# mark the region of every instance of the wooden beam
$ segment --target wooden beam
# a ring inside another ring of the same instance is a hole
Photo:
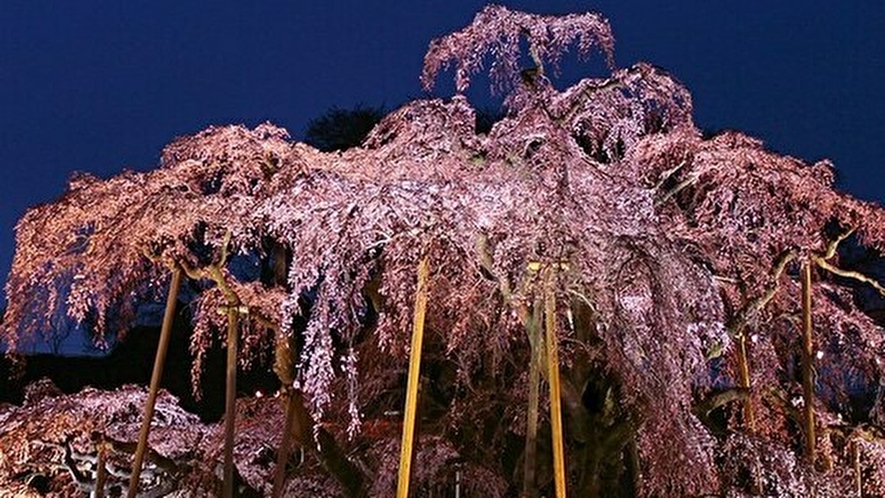
[[[397,498],[408,498],[409,484],[414,442],[414,433],[417,404],[424,324],[428,295],[427,288],[429,273],[429,264],[428,257],[424,256],[419,264],[418,271],[418,281],[416,293],[408,379],[400,462],[398,478]]]

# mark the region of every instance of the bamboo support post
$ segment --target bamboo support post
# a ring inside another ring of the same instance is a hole
[[[418,281],[416,293],[413,329],[410,354],[410,364],[408,377],[406,401],[397,489],[397,498],[408,498],[410,474],[413,453],[414,433],[417,403],[424,323],[428,294],[429,261],[427,255],[421,259],[418,269]]]
[[[164,367],[166,355],[171,335],[171,330],[183,271],[177,266],[173,271],[169,289],[160,338],[156,354],[149,393],[145,409],[145,413],[139,435],[138,445],[134,459],[126,498],[134,498],[137,493],[140,476],[146,452],[148,439],[158,391]]]
[[[556,322],[556,299],[553,278],[555,273],[548,268],[545,285],[545,311],[546,347],[548,370],[548,383],[550,391],[550,411],[552,434],[555,491],[557,498],[566,498],[566,473],[564,455],[563,432],[561,403],[560,380],[556,334],[557,327]]]
[[[814,384],[813,361],[814,357],[813,342],[811,284],[811,264],[808,260],[802,263],[801,273],[803,342],[802,357],[802,380],[804,404],[803,417],[803,422],[805,437],[804,453],[809,462],[813,464],[816,443],[814,405]]]
[[[238,311],[237,306],[231,306],[228,311],[227,357],[226,376],[225,417],[224,477],[223,492],[224,498],[234,498],[234,465],[233,458],[235,423],[236,383],[237,357],[237,339]]]

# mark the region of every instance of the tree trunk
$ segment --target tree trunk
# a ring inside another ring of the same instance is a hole
[[[813,465],[816,442],[815,430],[813,361],[814,357],[813,342],[811,284],[811,263],[807,261],[802,264],[802,313],[803,335],[802,364],[802,378],[804,405],[803,416],[803,427],[805,435],[804,453],[809,462]]]
[[[272,491],[272,498],[281,498],[286,475],[286,469],[289,458],[293,432],[297,433],[301,432],[300,428],[293,427],[296,421],[295,416],[296,409],[294,405],[299,401],[292,391],[291,386],[287,386],[284,390],[286,394],[286,413],[281,443],[278,449],[274,481]]]
[[[286,247],[281,243],[274,241],[272,246],[273,268],[273,284],[278,285],[285,286],[287,281],[288,271],[288,266],[287,261],[288,257]]]
[[[361,470],[348,459],[332,435],[321,427],[316,427],[316,436],[319,446],[313,441],[315,422],[305,407],[302,393],[292,387],[295,379],[295,365],[297,354],[294,338],[278,336],[275,351],[275,361],[274,370],[283,385],[286,416],[281,442],[278,452],[272,494],[274,498],[282,497],[286,480],[287,462],[294,442],[315,456],[325,470],[335,478],[349,498],[359,498],[365,495],[364,485],[365,478]],[[274,262],[272,284],[285,287],[287,278],[287,251],[282,244],[274,243],[273,248]]]
[[[320,426],[316,428],[316,423],[304,406],[303,395],[301,391],[293,389],[291,393],[292,398],[291,405],[293,409],[293,426],[295,439],[306,448],[310,448],[312,452],[318,459],[323,468],[341,484],[348,497],[359,498],[365,495],[364,483],[365,479],[361,470],[349,460],[332,435],[326,430]],[[311,444],[314,437],[316,438],[316,444]]]
[[[429,272],[429,263],[428,256],[423,256],[418,268],[418,282],[417,286],[412,339],[410,354],[410,365],[408,377],[406,401],[397,491],[397,498],[408,498],[410,474],[413,452],[414,432],[417,404],[424,322],[427,300],[427,287]]]
[[[642,471],[639,450],[635,435],[630,438],[625,449],[624,456],[627,462],[626,466],[632,486],[633,496],[640,496],[642,489]]]
[[[138,444],[133,463],[127,495],[128,498],[134,498],[137,493],[142,468],[147,447],[148,439],[157,395],[170,339],[176,304],[183,271],[179,268],[175,268],[172,274],[158,348],[156,354],[149,393],[145,409],[145,413],[139,435]]]

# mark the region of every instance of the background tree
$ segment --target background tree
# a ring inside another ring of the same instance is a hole
[[[321,116],[308,121],[304,142],[324,152],[329,152],[343,150],[360,145],[375,125],[383,118],[386,113],[383,106],[372,107],[359,104],[351,109],[341,109],[334,106]]]

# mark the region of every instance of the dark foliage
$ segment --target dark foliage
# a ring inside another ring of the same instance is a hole
[[[341,151],[360,145],[375,125],[383,118],[386,113],[383,107],[374,107],[358,105],[351,109],[332,108],[320,117],[313,119],[308,123],[304,139],[305,143],[325,152]]]

